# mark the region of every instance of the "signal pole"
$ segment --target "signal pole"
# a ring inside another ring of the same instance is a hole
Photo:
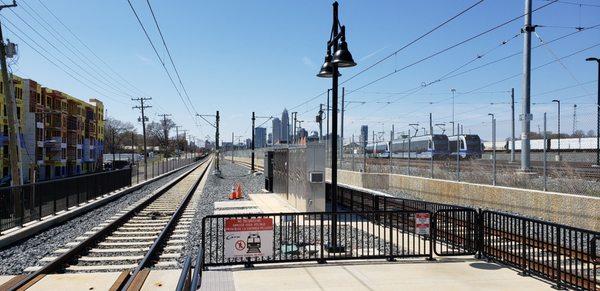
[[[6,44],[3,37],[2,30],[0,24],[0,63],[2,72],[3,90],[5,96],[5,100],[8,123],[9,139],[9,157],[11,172],[11,186],[20,186],[22,183],[22,179],[20,167],[19,145],[18,138],[19,134],[18,121],[16,117],[16,103],[12,88],[12,83],[9,79],[6,58]],[[13,3],[9,5],[1,5],[0,10],[7,8],[16,7],[17,5],[15,0],[13,0]]]
[[[511,112],[512,110],[511,117],[512,121],[511,130],[511,151],[510,162],[513,163],[515,162],[515,116],[514,95],[514,88],[512,88],[511,91]]]
[[[530,100],[530,84],[531,78],[530,74],[531,70],[531,32],[535,32],[535,27],[531,25],[532,15],[532,0],[525,0],[525,22],[523,30],[524,37],[523,58],[523,80],[522,113],[520,119],[522,121],[521,144],[521,171],[526,172],[530,171],[530,123],[532,119],[532,116],[530,112],[531,107]]]
[[[254,158],[255,160],[255,118],[255,113],[253,110],[252,115],[252,135],[251,154],[251,173],[254,173],[255,169],[255,163]]]
[[[148,167],[147,166],[147,152],[146,131],[145,124],[146,120],[145,111],[146,108],[150,108],[153,106],[146,105],[145,106],[144,101],[148,101],[153,99],[151,98],[146,98],[142,97],[140,98],[133,98],[130,100],[135,101],[139,101],[141,105],[137,106],[134,106],[131,108],[136,109],[140,109],[142,116],[141,121],[142,121],[143,143],[144,165],[144,179],[147,180]]]

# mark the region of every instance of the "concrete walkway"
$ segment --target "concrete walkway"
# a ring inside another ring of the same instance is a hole
[[[517,272],[502,266],[481,261],[468,260],[456,262],[412,262],[400,261],[396,263],[381,262],[363,263],[335,263],[335,265],[317,265],[291,266],[284,268],[280,266],[273,268],[259,266],[250,270],[238,270],[231,272],[236,290],[250,291],[255,290],[371,290],[515,290],[551,290],[551,284],[529,277],[520,277]],[[209,281],[204,283],[211,285]]]

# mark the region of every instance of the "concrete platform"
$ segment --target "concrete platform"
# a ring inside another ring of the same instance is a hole
[[[50,290],[109,290],[120,274],[120,272],[106,272],[102,273],[58,274],[47,275],[31,287],[27,289],[28,291],[43,290],[47,291]]]
[[[249,194],[250,199],[259,207],[262,212],[267,213],[279,213],[300,212],[295,208],[287,201],[280,196],[282,194],[270,193],[260,193],[258,194]]]
[[[291,265],[284,268],[280,265],[271,267],[259,266],[253,269],[238,269],[231,272],[236,289],[221,289],[225,290],[242,290],[246,291],[259,290],[408,290],[526,290],[552,290],[550,284],[531,277],[521,277],[514,270],[495,264],[474,260],[458,261],[454,260],[443,262],[413,262],[399,261],[395,263],[383,262],[359,262],[355,263],[345,262],[339,262],[329,265]],[[204,284],[211,285],[209,273],[218,271],[207,271]]]

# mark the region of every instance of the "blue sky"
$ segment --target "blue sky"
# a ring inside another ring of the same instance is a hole
[[[185,86],[198,113],[211,114],[220,109],[222,116],[222,134],[227,141],[232,133],[249,137],[251,111],[261,116],[280,115],[284,107],[293,108],[310,131],[318,129],[314,117],[324,97],[299,105],[330,87],[330,80],[314,77],[323,59],[331,25],[331,1],[175,1],[155,0],[151,2]],[[372,130],[389,132],[393,123],[397,132],[409,130],[408,124],[417,122],[427,127],[429,112],[433,113],[434,124],[451,121],[451,88],[456,88],[455,119],[464,125],[465,130],[489,138],[491,130],[488,113],[495,113],[498,120],[498,137],[503,139],[510,133],[510,89],[514,87],[517,103],[521,97],[521,76],[497,82],[522,71],[520,55],[426,87],[411,95],[396,94],[435,80],[478,56],[483,55],[458,72],[522,51],[523,39],[518,33],[524,21],[520,19],[487,34],[359,90],[355,89],[395,70],[522,14],[523,0],[487,0],[439,30],[343,85],[349,93],[345,99],[366,104],[350,103],[346,115],[346,138],[359,131],[360,125],[368,124]],[[213,129],[203,121],[190,116],[168,79],[125,0],[105,1],[40,0],[91,49],[119,75],[113,74],[48,13],[38,0],[20,0],[16,9],[2,11],[5,37],[19,44],[20,56],[12,66],[14,73],[83,99],[98,98],[105,101],[109,116],[136,123],[138,112],[131,109],[130,95],[139,96],[143,93],[152,97],[150,119],[157,120],[160,113],[172,113],[176,123],[182,125],[197,137],[213,136]],[[562,123],[563,132],[572,132],[573,104],[577,104],[578,128],[586,131],[595,127],[596,66],[584,61],[587,56],[600,56],[600,28],[582,31],[533,51],[533,67],[553,62],[532,72],[533,131],[537,131],[543,112],[548,112],[549,130],[556,130],[556,107],[550,100],[563,98]],[[340,1],[340,19],[347,28],[347,40],[358,66],[342,70],[341,82],[395,50],[477,1],[355,1]],[[575,5],[558,2],[550,5],[534,13],[533,22],[541,39],[547,41],[576,31],[575,27],[589,27],[600,23],[600,7]],[[94,64],[121,81],[116,85],[106,78],[88,76],[85,86],[42,57],[20,39],[33,37],[48,50],[50,59],[59,58],[75,71],[81,69],[68,61],[67,55],[89,72],[95,74]],[[145,1],[132,0],[162,57],[167,58]],[[63,46],[64,40],[32,17],[35,12],[93,61],[89,68]],[[599,5],[593,0],[571,0],[570,2]],[[549,3],[544,0],[534,0],[534,8]],[[540,44],[539,36],[534,35],[533,44]],[[522,104],[516,103],[517,117]],[[583,52],[561,59],[587,47]],[[129,83],[142,90],[137,90],[124,83]],[[16,14],[32,26],[27,26]],[[34,30],[48,39],[43,40]]]

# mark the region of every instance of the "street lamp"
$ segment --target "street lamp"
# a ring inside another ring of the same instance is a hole
[[[492,120],[492,151],[493,149],[492,158],[493,162],[492,166],[493,170],[493,174],[492,185],[496,186],[496,122],[495,115],[492,113],[488,113],[488,116],[491,116]]]
[[[558,146],[557,151],[558,157],[558,161],[560,161],[560,140],[561,136],[560,123],[560,112],[561,114],[560,105],[560,100],[556,99],[552,100],[552,102],[557,102],[558,118],[557,122],[558,140]]]
[[[598,65],[598,79],[599,79],[597,83],[598,88],[597,99],[597,129],[596,133],[597,137],[597,145],[596,158],[596,162],[595,166],[600,168],[600,114],[600,59],[598,58],[591,57],[586,59],[586,61],[596,61]]]
[[[327,78],[332,78],[332,121],[332,132],[333,138],[331,148],[337,149],[337,136],[338,88],[338,77],[340,76],[338,68],[352,67],[357,65],[348,49],[345,36],[345,26],[340,25],[338,17],[338,2],[333,2],[333,24],[329,40],[327,43],[327,53],[325,57],[325,61],[317,75],[318,77]],[[330,246],[328,248],[328,252],[343,252],[345,247],[337,245],[337,219],[336,215],[337,209],[337,150],[333,150],[331,156],[331,201],[332,219],[332,234]],[[334,53],[332,57],[331,53],[332,49]]]
[[[452,127],[452,135],[454,135],[454,131],[455,117],[455,94],[456,90],[455,88],[451,88],[452,96],[452,122],[451,122],[453,126]]]

